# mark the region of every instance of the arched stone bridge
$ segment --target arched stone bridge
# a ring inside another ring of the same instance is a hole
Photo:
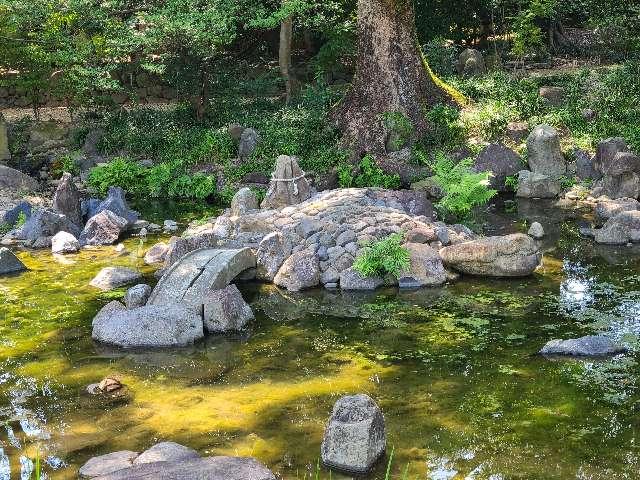
[[[210,290],[224,289],[233,279],[246,270],[256,266],[256,256],[250,248],[238,249],[221,249],[203,248],[187,254],[169,268],[164,274],[150,296],[148,304],[153,305],[162,305],[180,303],[197,306]]]

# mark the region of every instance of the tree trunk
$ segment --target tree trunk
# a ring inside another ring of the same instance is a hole
[[[281,74],[285,82],[286,94],[286,101],[288,105],[291,98],[293,89],[292,87],[293,81],[291,73],[291,61],[292,39],[293,28],[292,23],[293,17],[289,16],[281,22],[279,49],[279,63]]]
[[[358,0],[358,52],[356,72],[351,89],[344,100],[333,113],[334,120],[343,133],[345,144],[353,149],[358,158],[367,153],[386,154],[385,146],[387,135],[382,116],[389,112],[402,113],[411,121],[414,131],[414,137],[422,136],[428,129],[425,117],[426,109],[435,103],[449,100],[447,94],[435,84],[422,59],[417,42],[413,1],[409,0]]]

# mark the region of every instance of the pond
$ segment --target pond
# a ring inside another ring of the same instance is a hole
[[[550,234],[544,241],[545,262],[535,277],[519,280],[464,279],[442,288],[413,291],[387,289],[365,294],[320,291],[291,294],[266,285],[246,284],[240,287],[258,317],[247,333],[233,337],[210,337],[195,346],[179,350],[127,351],[106,348],[91,341],[91,320],[100,307],[123,292],[99,293],[87,284],[103,266],[124,265],[142,269],[150,282],[154,281],[152,269],[143,265],[141,255],[157,239],[125,241],[129,253],[120,257],[111,246],[57,259],[47,252],[19,252],[29,272],[0,279],[0,480],[29,478],[37,456],[48,479],[69,479],[77,477],[77,470],[89,457],[124,449],[140,451],[161,440],[177,441],[207,455],[255,456],[284,479],[315,478],[324,425],[338,396],[359,392],[371,394],[385,413],[389,450],[393,449],[391,479],[635,479],[640,468],[640,445],[635,442],[640,429],[640,370],[634,353],[603,361],[553,361],[535,355],[547,340],[603,332],[636,347],[640,328],[640,251],[634,247],[599,247],[577,233],[583,214],[552,209],[549,203],[498,201],[487,217],[487,232],[503,234],[526,229],[523,220],[540,220]],[[111,403],[85,394],[85,387],[109,375],[119,375],[130,395]],[[385,461],[368,479],[384,479]],[[323,469],[317,478],[331,478]]]

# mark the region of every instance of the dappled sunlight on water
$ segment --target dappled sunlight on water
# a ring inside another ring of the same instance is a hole
[[[431,479],[606,479],[636,478],[639,466],[637,445],[640,372],[634,353],[603,361],[551,361],[534,355],[548,339],[602,332],[624,340],[635,349],[639,339],[640,279],[636,253],[604,251],[579,238],[572,222],[557,221],[557,233],[544,241],[545,264],[533,278],[518,280],[485,280],[468,278],[440,289],[400,292],[390,289],[364,294],[322,291],[294,294],[254,283],[240,286],[258,317],[247,333],[228,337],[209,337],[196,345],[179,350],[123,351],[92,343],[90,321],[100,307],[123,292],[101,293],[87,285],[103,266],[124,265],[142,269],[148,282],[154,282],[152,270],[140,261],[146,246],[136,239],[127,242],[128,255],[118,256],[111,246],[59,259],[45,252],[19,254],[31,271],[0,280],[0,480],[28,475],[38,454],[50,479],[76,479],[77,468],[91,456],[123,449],[142,450],[161,440],[177,441],[208,455],[254,455],[287,480],[308,477],[318,459],[323,430],[335,400],[345,393],[366,392],[376,399],[386,416],[389,449],[394,451],[392,478]],[[84,388],[108,375],[117,375],[127,387],[127,394],[114,400],[88,396]],[[516,230],[522,222],[517,216],[504,216],[502,231]],[[384,478],[384,463],[369,478]]]

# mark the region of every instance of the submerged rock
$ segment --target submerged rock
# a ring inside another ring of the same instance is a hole
[[[540,263],[542,256],[534,240],[526,234],[512,234],[512,235],[482,238],[446,247],[440,250],[440,254],[445,264],[450,266],[459,272],[474,275],[492,277],[524,277],[532,274]]]
[[[142,278],[141,272],[125,267],[105,267],[98,273],[90,283],[91,286],[98,288],[104,291],[112,290],[135,282]]]
[[[633,211],[640,210],[640,202],[633,198],[621,198],[613,200],[606,198],[598,199],[598,203],[596,204],[594,213],[595,217],[595,223],[600,226],[605,224],[609,219],[614,217],[618,214],[625,211]]]
[[[202,318],[193,308],[175,304],[173,305],[149,305],[129,310],[118,310],[106,315],[101,315],[93,324],[92,338],[97,341],[108,344],[126,348],[143,347],[159,347],[182,346],[191,344],[204,336]]]
[[[27,270],[26,266],[7,248],[3,247],[0,247],[0,275],[15,273]]]
[[[194,450],[174,442],[162,442],[153,446],[139,455],[133,462],[134,465],[137,465],[156,462],[177,462],[197,458],[199,458],[199,454]]]
[[[342,290],[367,291],[375,290],[384,284],[384,280],[380,277],[364,277],[352,267],[340,272],[340,287]]]
[[[80,468],[79,473],[80,478],[87,479],[92,479],[118,471],[132,466],[134,459],[138,456],[138,452],[128,451],[119,451],[92,458],[89,460]]]
[[[384,417],[379,407],[369,396],[361,394],[352,396],[345,396],[338,400],[334,406],[331,417],[325,431],[321,447],[321,455],[323,463],[328,467],[353,475],[367,474],[384,453],[386,449],[386,437]]]
[[[236,285],[233,284],[223,289],[213,291],[204,298],[203,303],[203,318],[205,329],[211,333],[221,333],[242,330],[248,322],[254,319],[254,315],[252,309],[244,300]]]
[[[549,176],[524,170],[519,172],[518,177],[518,182],[517,197],[524,198],[554,198],[558,196],[562,190],[560,182],[556,179]]]
[[[561,340],[551,340],[538,352],[543,355],[582,356],[588,356],[592,357],[601,356],[608,356],[627,352],[629,348],[620,344],[605,336],[598,335],[596,336],[587,336],[575,339]]]

